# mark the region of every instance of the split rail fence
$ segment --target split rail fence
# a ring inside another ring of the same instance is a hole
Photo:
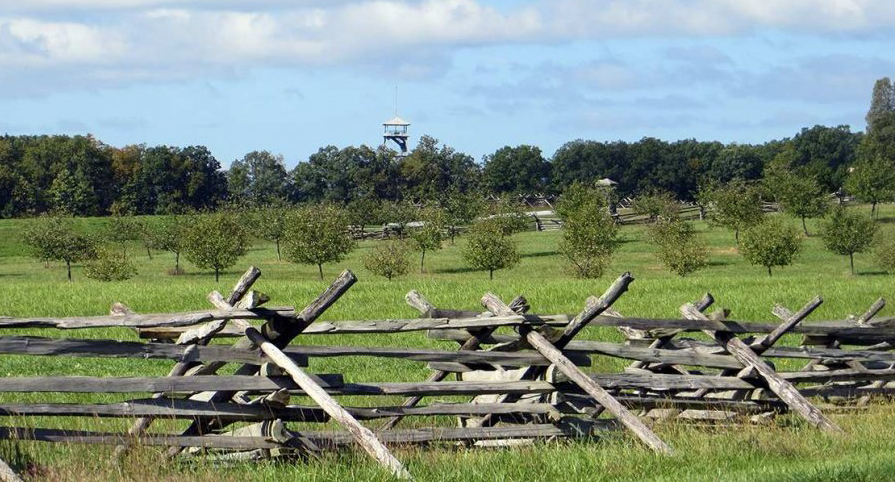
[[[53,328],[62,331],[125,326],[137,330],[142,341],[0,335],[0,355],[148,359],[165,359],[174,363],[167,376],[119,377],[74,376],[0,377],[0,415],[29,424],[0,426],[1,439],[116,445],[115,457],[123,457],[135,445],[167,447],[168,456],[201,456],[230,460],[295,456],[356,444],[399,477],[410,477],[388,446],[456,442],[472,445],[504,445],[552,437],[596,437],[608,430],[625,430],[659,454],[674,451],[649,428],[652,419],[672,417],[704,423],[759,422],[788,411],[824,431],[840,431],[827,412],[845,404],[855,407],[866,404],[871,396],[895,394],[895,320],[875,317],[886,303],[880,299],[861,315],[840,321],[802,323],[823,301],[817,296],[795,312],[779,305],[772,309],[777,322],[737,322],[725,310],[709,311],[715,300],[709,295],[680,307],[681,318],[657,319],[624,316],[611,308],[634,279],[624,273],[600,296],[587,299],[578,314],[536,315],[522,296],[506,303],[489,292],[481,298],[482,312],[437,308],[413,290],[406,301],[420,313],[420,318],[346,321],[317,321],[357,280],[348,270],[304,308],[266,306],[269,297],[251,289],[261,272],[251,267],[228,295],[209,293],[209,310],[185,313],[139,314],[116,302],[109,316],[58,318],[0,318],[0,329]],[[427,363],[432,372],[426,380],[364,381],[364,373],[311,373],[307,364],[312,358],[367,357],[390,359],[393,363]],[[425,332],[429,338],[457,342],[457,349],[312,344],[316,336],[381,334],[376,341],[405,332]],[[45,427],[61,417],[115,417],[133,420],[129,430],[116,433]],[[60,402],[59,394],[121,394],[121,402]],[[628,367],[606,374],[587,367],[618,366],[605,359],[622,359]],[[781,346],[777,343],[787,334],[803,335],[801,346]],[[619,337],[593,327],[615,327],[627,337],[624,342],[598,340]],[[786,361],[801,368],[782,372],[774,367]],[[152,422],[178,419],[182,425],[172,432],[171,425]],[[6,402],[16,394],[28,393],[27,402]]]

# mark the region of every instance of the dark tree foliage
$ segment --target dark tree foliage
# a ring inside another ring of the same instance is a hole
[[[367,146],[363,145],[359,147],[348,147],[341,149],[334,146],[328,146],[320,149],[305,162],[300,163],[291,171],[292,192],[291,197],[294,202],[325,202],[348,203],[357,199],[372,198],[383,200],[394,200],[399,198],[398,168],[394,151],[382,148],[375,150]]]
[[[277,200],[286,198],[289,189],[287,173],[282,156],[272,154],[267,151],[252,151],[244,156],[241,160],[234,161],[227,173],[229,194],[232,200],[260,206],[266,205]]]
[[[895,112],[895,85],[887,76],[876,81],[873,88],[871,99],[871,104],[865,118],[868,132],[873,131],[879,119],[887,114]]]
[[[829,127],[817,125],[810,128],[805,128],[788,143],[792,148],[788,150],[790,170],[797,174],[814,178],[827,193],[832,193],[842,187],[850,165],[854,163],[858,146],[863,136],[859,133],[852,133],[848,126]]]
[[[406,157],[402,159],[399,169],[402,181],[404,198],[423,202],[432,202],[441,201],[450,191],[467,192],[479,188],[481,179],[480,169],[471,156],[461,153],[446,145],[439,146],[437,139],[427,136],[422,136],[416,148]]]
[[[522,145],[515,147],[505,146],[489,156],[485,156],[482,175],[485,188],[490,192],[498,195],[507,194],[531,194],[544,192],[550,174],[550,165],[542,155],[538,147],[527,145]]]
[[[693,200],[702,182],[750,181],[759,179],[770,163],[781,158],[794,174],[816,178],[824,192],[838,191],[854,164],[895,160],[895,115],[889,105],[887,90],[879,88],[867,119],[873,119],[867,134],[852,133],[847,126],[806,128],[791,138],[758,145],[726,144],[688,139],[673,142],[647,137],[635,142],[576,140],[562,145],[548,162],[535,145],[506,146],[485,157],[481,166],[471,157],[424,134],[406,158],[383,146],[323,147],[289,171],[282,157],[263,150],[250,152],[225,171],[205,147],[145,146],[110,147],[89,136],[0,136],[0,217],[32,216],[53,211],[74,215],[128,215],[177,213],[218,208],[224,204],[244,206],[263,205],[283,197],[293,203],[332,203],[351,207],[353,212],[384,202],[436,203],[445,208],[455,194],[558,194],[576,182],[590,185],[605,177],[616,182],[614,194],[623,199],[648,190],[669,191],[677,200]]]

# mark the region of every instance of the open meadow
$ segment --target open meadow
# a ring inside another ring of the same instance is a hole
[[[264,274],[255,287],[271,297],[271,305],[303,307],[343,269],[351,269],[360,280],[320,320],[354,320],[418,316],[404,301],[404,295],[414,288],[440,308],[478,309],[481,295],[489,290],[508,300],[520,294],[528,298],[534,313],[577,313],[588,296],[601,294],[617,274],[630,270],[636,281],[614,307],[625,315],[661,318],[678,317],[678,306],[711,291],[718,307],[730,308],[732,320],[772,321],[771,309],[776,302],[795,310],[817,294],[825,301],[809,320],[842,319],[849,314],[860,314],[879,297],[889,298],[895,290],[895,275],[880,271],[870,253],[855,255],[856,275],[849,274],[848,258],[828,253],[817,236],[806,238],[803,252],[793,266],[775,269],[772,278],[762,266],[750,266],[735,249],[733,232],[699,222],[696,229],[709,246],[709,266],[683,279],[667,270],[656,259],[640,225],[622,227],[622,242],[606,275],[596,280],[577,279],[556,248],[562,232],[523,232],[514,236],[523,260],[513,269],[496,271],[491,281],[487,272],[469,270],[460,254],[465,238],[426,255],[426,270],[388,281],[363,269],[362,257],[376,241],[363,241],[344,262],[324,266],[325,282],[318,279],[317,267],[278,262],[273,245],[257,240],[247,254],[216,283],[213,274],[182,262],[187,273],[176,277],[166,274],[174,263],[171,253],[154,252],[151,260],[141,244],[128,245],[140,272],[134,278],[117,283],[88,280],[76,266],[73,283],[66,282],[65,268],[54,262],[47,267],[29,256],[18,235],[27,220],[0,220],[0,316],[66,316],[107,314],[111,302],[120,301],[138,313],[184,311],[208,308],[204,296],[211,290],[227,291],[247,266],[256,265]],[[677,421],[655,425],[656,432],[678,452],[672,457],[656,456],[624,433],[590,441],[552,441],[511,449],[468,449],[452,446],[395,450],[418,480],[815,480],[884,480],[895,471],[895,443],[888,432],[895,427],[895,405],[880,403],[855,413],[831,415],[847,434],[825,434],[790,416],[779,417],[772,425],[729,428],[691,427]],[[358,450],[292,463],[263,462],[218,466],[205,461],[165,463],[158,449],[141,448],[121,468],[110,462],[111,447],[7,442],[0,444],[0,457],[37,480],[282,480],[301,477],[305,480],[387,480],[390,476]],[[167,375],[171,362],[47,357],[34,364],[34,357],[2,356],[0,370],[5,376],[64,375]],[[317,373],[363,373],[364,381],[423,380],[430,373],[423,362],[348,357],[313,360],[310,369]],[[293,344],[376,344],[376,335],[335,335],[325,337],[299,336]],[[64,428],[123,429],[131,423],[126,419],[75,420],[51,421]],[[389,336],[409,346],[455,348],[418,332]],[[123,329],[95,329],[77,334],[82,337],[137,339],[135,332]],[[596,356],[587,371],[618,371],[626,365],[622,360]],[[614,328],[585,329],[580,339],[623,340]],[[879,221],[885,231],[895,220],[895,207],[885,206]],[[4,333],[60,336],[58,330],[8,330]],[[29,401],[35,395],[3,396],[3,401]],[[90,229],[103,221],[96,219],[80,219]],[[787,336],[781,344],[798,345],[797,336]],[[108,402],[123,398],[110,395],[93,400]],[[815,234],[818,227],[809,221],[808,230]]]

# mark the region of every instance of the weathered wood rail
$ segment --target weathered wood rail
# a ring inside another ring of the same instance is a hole
[[[579,314],[532,314],[523,296],[507,304],[492,294],[484,294],[481,311],[436,308],[415,290],[407,295],[408,304],[420,312],[420,318],[371,320],[316,321],[356,280],[347,271],[305,308],[261,307],[269,298],[251,289],[261,273],[253,267],[240,279],[229,296],[210,293],[211,310],[164,314],[137,314],[117,302],[108,316],[53,318],[0,318],[0,328],[54,328],[66,331],[59,337],[14,335],[0,336],[0,356],[68,357],[171,360],[174,364],[167,376],[85,376],[48,374],[38,377],[0,377],[0,415],[33,421],[42,427],[0,426],[0,439],[118,445],[115,457],[123,457],[134,444],[167,447],[169,456],[203,454],[240,458],[295,455],[357,444],[399,478],[411,476],[387,445],[460,441],[484,446],[549,437],[597,437],[606,430],[625,430],[659,454],[675,450],[652,431],[649,420],[672,417],[713,422],[759,422],[788,411],[823,430],[840,431],[825,412],[836,408],[828,402],[864,405],[873,397],[895,395],[895,319],[876,317],[886,304],[881,298],[863,314],[838,321],[803,322],[822,302],[819,296],[794,313],[779,305],[770,310],[779,322],[733,321],[725,310],[706,312],[715,301],[710,295],[681,307],[681,318],[658,319],[623,316],[610,308],[634,280],[630,274],[621,275],[602,296],[587,299]],[[425,363],[433,372],[426,380],[364,381],[364,373],[308,373],[311,358],[374,357],[397,363]],[[319,345],[303,335],[365,335],[416,332],[431,339],[457,344],[457,349],[395,346]],[[74,431],[51,425],[64,417],[136,419],[130,429],[119,433]],[[82,339],[71,336],[79,330],[128,326],[152,341]],[[149,425],[162,418],[181,428],[176,433],[149,433]],[[607,329],[617,329],[627,337],[624,342],[606,341]],[[781,338],[803,335],[800,346],[779,346]],[[53,394],[79,393],[81,402],[61,401]],[[329,430],[308,430],[309,424],[330,424]],[[307,397],[302,405],[289,403],[292,396]],[[457,428],[444,425],[455,416],[461,422]],[[228,364],[238,364],[235,370],[217,373]],[[455,397],[450,401],[428,401],[430,397]],[[28,393],[27,401],[16,401],[16,393]],[[799,369],[780,370],[781,362]],[[378,428],[366,422],[385,420]]]

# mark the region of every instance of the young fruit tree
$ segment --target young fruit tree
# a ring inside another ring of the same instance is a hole
[[[597,188],[589,188],[579,184],[575,184],[566,190],[557,206],[557,212],[563,220],[563,236],[558,249],[575,268],[581,278],[597,278],[601,277],[618,245],[619,228],[609,214],[605,202],[605,197]]]
[[[107,241],[120,246],[125,256],[127,255],[127,243],[133,241],[141,240],[144,230],[142,223],[132,216],[111,216],[106,220],[102,236]]]
[[[410,232],[410,238],[416,250],[420,251],[421,255],[420,262],[420,273],[424,272],[425,255],[427,251],[436,251],[442,249],[442,243],[445,237],[444,232],[446,221],[446,213],[441,209],[434,206],[429,206],[420,210],[418,218],[422,224],[418,227],[413,228]]]
[[[482,214],[484,210],[484,199],[479,195],[471,191],[464,193],[455,190],[449,194],[444,202],[444,208],[446,212],[448,230],[450,237],[452,246],[461,226],[469,225],[474,221],[476,217]]]
[[[240,257],[245,254],[249,246],[248,234],[241,217],[229,211],[219,211],[214,213],[195,215],[191,215],[184,233],[184,253],[187,259],[201,269],[213,269],[215,274],[215,282],[219,281],[219,276],[221,271],[234,265]]]
[[[845,182],[845,190],[861,201],[871,204],[871,218],[875,219],[878,215],[877,207],[879,203],[890,201],[895,197],[895,169],[892,162],[880,156],[876,156],[860,160],[854,164]]]
[[[666,221],[667,222],[676,220],[679,215],[680,207],[677,201],[671,192],[653,189],[650,189],[638,194],[635,198],[633,203],[632,208],[636,213],[647,216],[650,222]]]
[[[769,217],[758,224],[747,228],[739,245],[740,252],[751,264],[767,267],[768,275],[772,277],[772,268],[776,266],[782,267],[790,265],[798,255],[802,246],[802,239],[797,229],[777,217]]]
[[[760,192],[757,187],[736,180],[724,185],[707,185],[702,187],[698,194],[699,204],[709,207],[708,214],[709,224],[725,227],[734,230],[737,244],[739,244],[739,236],[741,231],[761,222],[763,215]]]
[[[526,230],[532,221],[532,219],[525,211],[522,205],[509,196],[505,196],[496,203],[491,206],[491,216],[489,217],[500,229],[504,236],[508,236]]]
[[[87,277],[95,280],[108,282],[111,281],[123,281],[131,278],[137,274],[137,270],[134,264],[124,251],[120,251],[115,249],[104,248],[99,250],[96,258],[85,263],[84,270]]]
[[[349,233],[349,216],[345,210],[332,204],[322,204],[320,205],[302,206],[292,211],[287,218],[284,241],[284,253],[287,259],[295,263],[317,265],[320,279],[323,279],[322,264],[341,261],[354,248],[355,244]]]
[[[182,215],[170,215],[157,219],[153,224],[147,224],[147,236],[146,240],[147,246],[157,250],[168,251],[175,255],[175,267],[169,274],[176,275],[181,275],[183,272],[179,264],[180,255],[185,250],[185,239],[188,218]]]
[[[652,226],[648,232],[648,238],[656,247],[655,255],[668,269],[680,276],[686,276],[706,266],[707,262],[707,250],[706,243],[699,239],[692,224],[684,221],[673,221],[671,222],[660,222]]]
[[[873,250],[879,266],[887,272],[891,273],[895,272],[895,238],[892,231],[890,230],[883,232],[879,232],[875,237]]]
[[[872,218],[863,216],[858,213],[850,211],[840,206],[835,209],[821,227],[821,234],[825,247],[832,252],[849,257],[851,275],[855,273],[854,266],[854,254],[866,251],[873,242],[877,227]]]
[[[286,222],[289,210],[289,206],[284,201],[278,201],[259,208],[254,212],[255,224],[255,230],[261,238],[274,243],[276,248],[277,262],[281,262],[281,243],[285,235]]]
[[[60,261],[66,264],[68,282],[72,281],[71,264],[95,258],[96,254],[96,243],[92,238],[78,232],[70,219],[54,217],[42,219],[31,224],[23,233],[23,241],[31,250],[33,256],[43,261]]]
[[[386,240],[377,243],[368,253],[364,258],[364,265],[367,270],[377,275],[385,277],[390,281],[396,276],[400,276],[406,274],[409,270],[409,250],[405,242],[401,240]]]
[[[511,268],[519,262],[520,258],[515,244],[510,237],[504,234],[503,227],[500,223],[492,220],[486,220],[475,223],[470,229],[466,245],[463,250],[463,256],[474,269],[489,271],[489,279],[493,279],[493,271],[501,269]]]
[[[801,220],[802,225],[805,236],[810,236],[807,229],[806,218],[822,218],[830,208],[830,202],[816,178],[809,176],[803,176],[787,173],[780,176],[775,184],[776,194],[783,211]]]

